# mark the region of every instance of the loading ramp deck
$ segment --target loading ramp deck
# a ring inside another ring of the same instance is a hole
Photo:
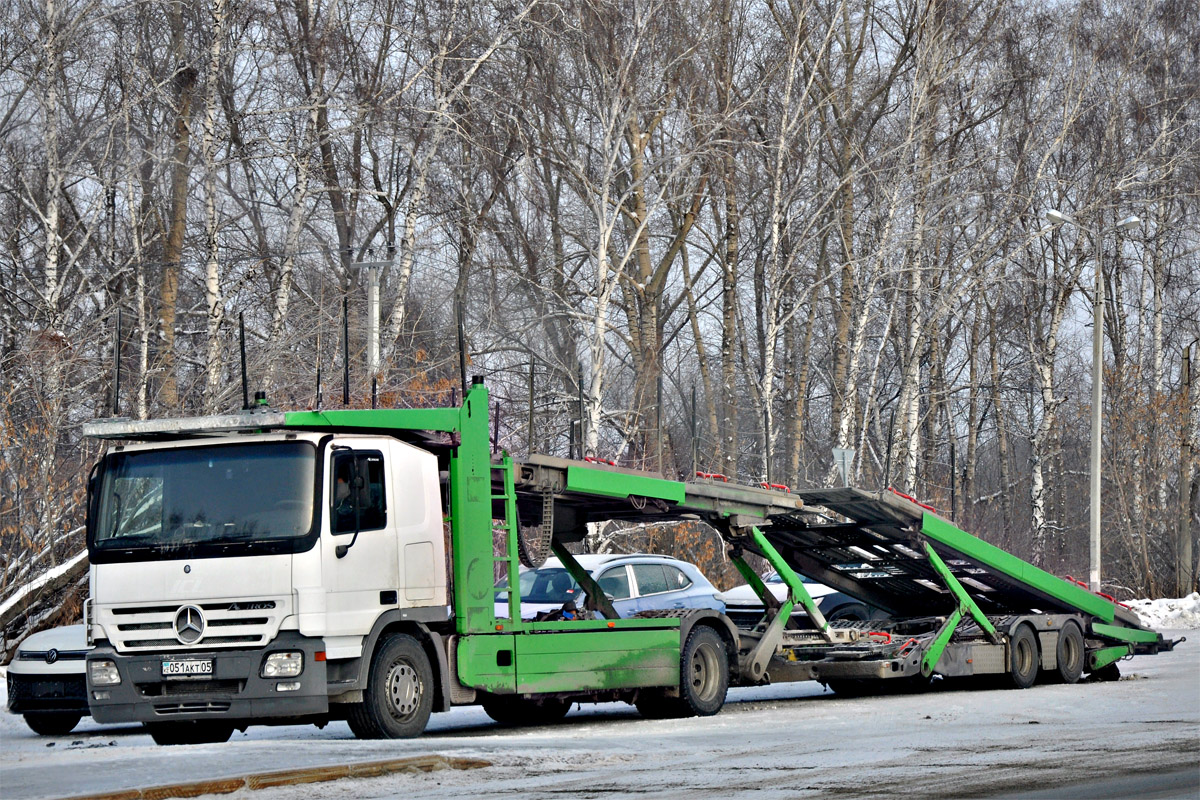
[[[957,606],[957,600],[943,584],[922,547],[928,541],[987,616],[1038,612],[1083,614],[1117,626],[1143,629],[1137,616],[1119,604],[1051,574],[965,532],[923,506],[890,492],[868,492],[854,487],[798,491],[794,495],[805,504],[806,513],[774,516],[762,533],[799,572],[900,617],[947,613]]]

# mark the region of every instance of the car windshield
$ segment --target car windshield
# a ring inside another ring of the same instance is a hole
[[[316,458],[313,445],[295,441],[113,453],[107,459],[101,485],[97,521],[89,536],[97,549],[167,548],[283,540],[306,536],[313,527]]]
[[[582,594],[581,588],[567,570],[561,567],[545,567],[540,569],[523,571],[518,579],[522,603],[562,604],[569,600],[574,600]],[[508,600],[507,581],[502,579],[497,585],[496,601]]]

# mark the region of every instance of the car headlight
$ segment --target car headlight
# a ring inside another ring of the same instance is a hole
[[[269,654],[264,661],[260,677],[269,678],[281,678],[298,676],[302,672],[303,664],[303,653],[299,651],[289,651]]]
[[[93,686],[107,686],[116,685],[121,683],[121,677],[116,665],[112,660],[104,659],[98,659],[89,662],[90,678]]]

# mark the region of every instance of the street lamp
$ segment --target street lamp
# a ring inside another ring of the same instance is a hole
[[[1102,374],[1103,350],[1103,329],[1105,292],[1102,265],[1104,233],[1133,230],[1142,223],[1138,216],[1128,216],[1110,229],[1101,229],[1097,238],[1097,257],[1093,303],[1093,337],[1091,447],[1090,484],[1090,562],[1089,585],[1091,590],[1097,593],[1100,589],[1100,526],[1101,504]],[[1055,209],[1045,211],[1045,219],[1053,225],[1072,224],[1083,229],[1071,217]]]

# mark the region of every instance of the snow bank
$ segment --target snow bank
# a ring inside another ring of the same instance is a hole
[[[1186,597],[1177,599],[1168,598],[1153,600],[1146,599],[1127,601],[1127,605],[1136,613],[1145,626],[1158,630],[1171,629],[1200,629],[1200,592],[1194,592]]]

